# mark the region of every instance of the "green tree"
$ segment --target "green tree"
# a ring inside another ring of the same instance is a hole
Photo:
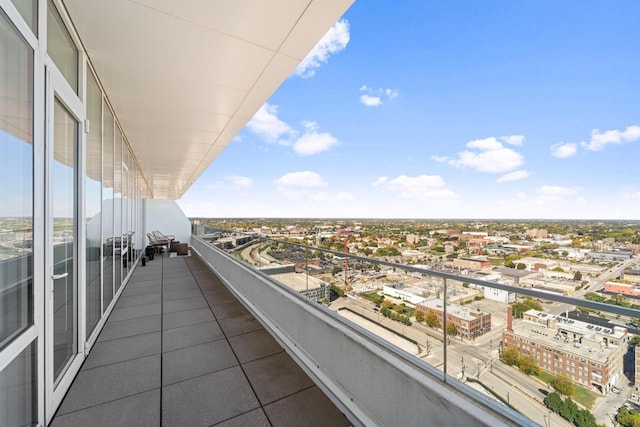
[[[453,336],[457,335],[458,331],[458,329],[456,325],[452,323],[448,323],[447,326],[447,334],[451,336]]]
[[[424,312],[418,310],[415,312],[415,316],[416,322],[420,323],[421,322],[424,320]]]
[[[544,402],[545,406],[554,412],[559,413],[561,408],[563,404],[563,401],[560,395],[556,392],[551,392],[553,393],[550,393],[545,397]]]
[[[575,386],[571,380],[567,376],[563,375],[558,375],[550,381],[550,385],[559,393],[563,395],[570,396],[575,392]]]
[[[583,409],[578,411],[578,413],[574,420],[574,424],[579,427],[598,427],[596,420],[592,413],[587,410]]]
[[[636,345],[640,344],[640,335],[633,335],[633,336],[630,341],[630,342],[632,345]]]
[[[579,271],[575,271],[573,279],[574,281],[578,281],[582,280],[582,273]]]
[[[338,266],[334,266],[331,273],[334,278],[337,274],[338,274],[343,271],[342,267]]]
[[[538,362],[536,358],[530,355],[521,355],[518,361],[518,366],[520,370],[524,373],[528,375],[537,375],[540,369],[538,365]]]
[[[394,305],[392,301],[388,300],[384,300],[382,303],[382,307],[385,309],[390,310]]]
[[[432,312],[427,312],[424,317],[425,323],[430,327],[434,328],[438,326],[439,324],[438,318],[436,314]]]
[[[520,357],[520,353],[518,349],[514,346],[507,346],[502,350],[501,355],[502,360],[509,365],[518,365]]]
[[[526,268],[526,264],[522,263],[519,263],[516,265],[516,269],[521,270],[527,269]]]
[[[575,420],[578,414],[579,409],[575,402],[569,397],[564,401],[563,405],[560,410],[560,415],[564,418],[571,422]]]

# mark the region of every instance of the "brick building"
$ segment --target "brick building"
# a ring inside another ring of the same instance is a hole
[[[563,374],[582,387],[606,394],[622,376],[623,356],[627,347],[627,332],[625,328],[616,326],[612,329],[535,310],[525,312],[521,321],[513,322],[511,309],[509,305],[507,315],[507,327],[502,334],[502,347],[515,346],[521,353],[530,355],[536,358],[541,369],[553,375]]]
[[[481,335],[491,330],[491,314],[478,310],[474,310],[457,304],[447,303],[447,322],[456,325],[458,333],[457,335],[463,338],[471,339]],[[444,319],[443,301],[440,299],[432,299],[423,302],[416,305],[416,310],[421,311],[424,313],[433,312],[438,318],[438,326],[443,327]]]

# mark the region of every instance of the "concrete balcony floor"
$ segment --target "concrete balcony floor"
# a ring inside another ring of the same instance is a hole
[[[165,254],[136,269],[51,424],[55,427],[80,426],[349,426],[349,422],[283,349],[197,256],[168,258]]]

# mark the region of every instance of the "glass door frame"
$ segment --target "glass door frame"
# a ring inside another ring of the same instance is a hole
[[[47,58],[45,70],[45,105],[46,141],[45,148],[45,216],[45,242],[44,246],[45,270],[44,278],[45,310],[45,407],[46,421],[50,421],[80,368],[85,356],[85,303],[83,251],[85,246],[83,240],[85,234],[82,229],[83,221],[84,161],[83,163],[85,137],[82,131],[85,113],[84,104],[52,62]],[[74,316],[76,320],[74,340],[76,344],[75,353],[71,356],[58,380],[54,376],[54,277],[53,228],[54,216],[52,198],[53,193],[54,137],[54,111],[56,101],[60,103],[76,122],[76,138],[74,150],[74,231],[73,249],[74,257],[73,275],[75,298],[73,307],[75,311]]]

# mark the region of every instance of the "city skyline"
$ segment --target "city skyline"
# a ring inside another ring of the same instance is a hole
[[[637,100],[640,89],[640,56],[634,46],[640,32],[633,18],[640,10],[640,5],[630,1],[610,5],[578,1],[554,3],[425,4],[414,2],[391,6],[355,3],[178,203],[188,216],[231,217],[471,218],[574,219],[635,219],[640,209],[640,181],[634,171],[635,159],[640,158],[640,127]]]

